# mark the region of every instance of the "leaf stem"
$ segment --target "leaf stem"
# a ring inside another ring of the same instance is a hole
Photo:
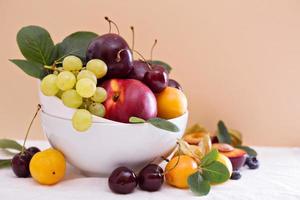
[[[37,115],[41,108],[41,106],[42,105],[38,104],[37,109],[31,121],[26,133],[22,148],[21,153],[21,155],[24,154],[25,146],[25,144],[27,140],[29,133],[30,130],[35,118],[36,118]]]

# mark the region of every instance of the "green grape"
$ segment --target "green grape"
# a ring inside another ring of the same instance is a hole
[[[94,73],[98,79],[104,77],[106,75],[107,71],[107,66],[102,60],[98,59],[93,59],[89,61],[86,66],[87,70],[88,70]]]
[[[92,123],[92,116],[90,112],[84,109],[78,109],[74,114],[72,118],[72,124],[74,129],[81,132],[85,131],[89,129]]]
[[[57,80],[56,84],[58,88],[64,91],[68,90],[73,88],[76,82],[76,78],[74,74],[72,72],[66,71],[64,71],[58,74],[60,75],[57,76]]]
[[[97,87],[95,93],[91,98],[92,100],[98,103],[101,103],[105,101],[107,97],[107,93],[105,89],[101,87]]]
[[[64,91],[60,90],[59,90],[56,95],[58,98],[62,98],[61,97]]]
[[[83,65],[81,60],[79,60],[81,59],[75,56],[71,55],[66,57],[65,57],[62,64],[63,65],[63,69],[69,71],[79,71],[82,67]]]
[[[85,97],[83,98],[88,98],[92,97],[95,93],[96,89],[96,84],[91,80],[87,78],[82,78],[84,79],[80,79],[77,83],[76,86],[76,90],[80,96]]]
[[[97,84],[97,79],[95,75],[95,74],[90,71],[86,70],[81,70],[77,76],[77,80],[79,80],[83,78],[87,78],[90,79]]]
[[[43,78],[43,81],[42,79],[41,83],[40,87],[43,94],[47,96],[54,96],[58,93],[59,89],[56,84],[57,80],[57,75],[51,74],[50,74]]]
[[[72,108],[78,108],[83,103],[83,99],[82,98],[76,91],[77,90],[71,89],[69,90],[68,90],[64,92],[63,93],[61,97],[62,100],[65,106]]]
[[[103,104],[99,103],[93,103],[89,105],[88,109],[92,114],[100,117],[104,117],[105,113],[105,108]]]

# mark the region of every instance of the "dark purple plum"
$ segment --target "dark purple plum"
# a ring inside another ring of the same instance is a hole
[[[168,86],[175,88],[176,88],[182,91],[182,87],[181,86],[177,81],[173,79],[169,79],[168,84]]]
[[[11,162],[12,169],[14,173],[17,177],[20,177],[25,178],[30,176],[29,165],[30,161],[32,157],[30,153],[26,151],[22,152],[24,153],[19,153],[14,156]]]
[[[164,181],[163,169],[159,166],[155,164],[149,164],[141,170],[138,176],[138,181],[139,187],[143,190],[152,192],[154,191],[158,191],[161,187]]]
[[[33,157],[36,153],[40,152],[40,149],[36,147],[32,146],[34,147],[30,147],[25,150]]]
[[[145,61],[140,60],[136,60],[134,61],[133,62],[133,68],[129,74],[128,78],[134,79],[138,80],[143,81],[145,75],[147,71],[150,71],[150,67],[149,66]]]
[[[168,83],[168,75],[167,73],[163,71],[158,69],[153,69],[155,70],[151,70],[147,72],[146,72],[143,83],[144,82],[154,93],[159,93],[167,87]]]
[[[119,167],[113,171],[109,177],[108,181],[109,187],[113,192],[121,194],[127,194],[133,192],[133,191],[137,185],[137,179],[135,173],[130,169],[126,167]]]
[[[120,78],[125,77],[129,74],[133,67],[132,63],[133,63],[132,53],[126,41],[122,37],[117,34],[112,33],[108,33],[100,36],[94,39],[89,45],[87,49],[86,57],[87,61],[94,59],[100,59],[106,63],[108,67],[108,71],[106,77],[109,78]]]

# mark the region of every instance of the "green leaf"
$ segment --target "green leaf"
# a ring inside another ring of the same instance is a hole
[[[130,117],[129,120],[130,123],[145,123],[146,121],[144,119],[136,117]]]
[[[173,123],[164,119],[158,118],[153,118],[148,120],[147,121],[147,122],[158,128],[173,132],[178,132],[179,130],[179,128]]]
[[[212,149],[209,153],[204,156],[201,161],[201,166],[204,167],[210,164],[214,161],[216,161],[217,158],[219,153],[218,150],[214,149]]]
[[[4,160],[0,160],[0,169],[10,167],[11,165],[11,160],[9,159],[2,159]]]
[[[58,44],[59,49],[58,52],[58,58],[63,57],[67,55],[74,55],[79,57],[83,60],[85,60],[87,48],[90,42],[98,36],[96,33],[90,32],[86,32],[80,31],[82,32],[77,32],[73,33],[65,38],[62,42]]]
[[[23,55],[27,60],[43,64],[44,65],[51,65],[53,61],[52,55],[53,53],[52,52],[54,48],[54,44],[48,31],[41,27],[37,26],[26,26],[28,27],[24,27],[18,32],[17,37],[17,42],[20,49]]]
[[[166,69],[168,73],[170,73],[172,69],[170,65],[162,61],[158,60],[153,60],[148,62],[151,64],[159,65]]]
[[[257,156],[257,152],[253,149],[247,146],[236,146],[236,148],[241,149],[245,151],[246,151],[249,156]]]
[[[223,121],[220,120],[218,123],[218,132],[217,137],[220,143],[225,143],[230,144],[232,143],[231,139],[231,135],[229,134],[228,130],[225,125]]]
[[[209,181],[211,183],[222,183],[228,180],[230,176],[229,172],[226,166],[220,162],[218,161],[213,161],[212,163],[204,168],[202,168],[203,175],[204,179]]]
[[[16,65],[27,74],[33,77],[37,78],[42,79],[47,73],[46,69],[45,69],[43,64],[38,63],[30,61],[17,59],[11,59],[10,61]]]
[[[188,177],[188,184],[190,188],[193,193],[199,196],[204,196],[208,194],[210,190],[210,185],[208,181],[204,179],[200,173],[201,172],[196,172]]]
[[[22,145],[21,145],[15,141],[14,140],[6,139],[0,139],[0,148],[3,149],[12,149],[21,151],[22,149]]]

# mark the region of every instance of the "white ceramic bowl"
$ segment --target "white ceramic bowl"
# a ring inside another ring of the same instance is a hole
[[[117,122],[94,116],[93,117],[93,123],[90,129],[85,132],[78,132],[72,128],[71,118],[75,110],[66,107],[62,104],[61,100],[56,97],[47,97],[40,93],[40,97],[42,108],[41,116],[43,129],[51,145],[55,148],[63,152],[68,162],[79,169],[85,174],[89,176],[108,176],[113,170],[119,166],[126,166],[136,171],[156,158],[167,155],[172,151],[176,144],[176,140],[182,136],[186,127],[188,116],[188,112],[177,118],[169,120],[177,125],[180,131],[175,133],[157,128],[148,123],[142,124],[129,124]]]

